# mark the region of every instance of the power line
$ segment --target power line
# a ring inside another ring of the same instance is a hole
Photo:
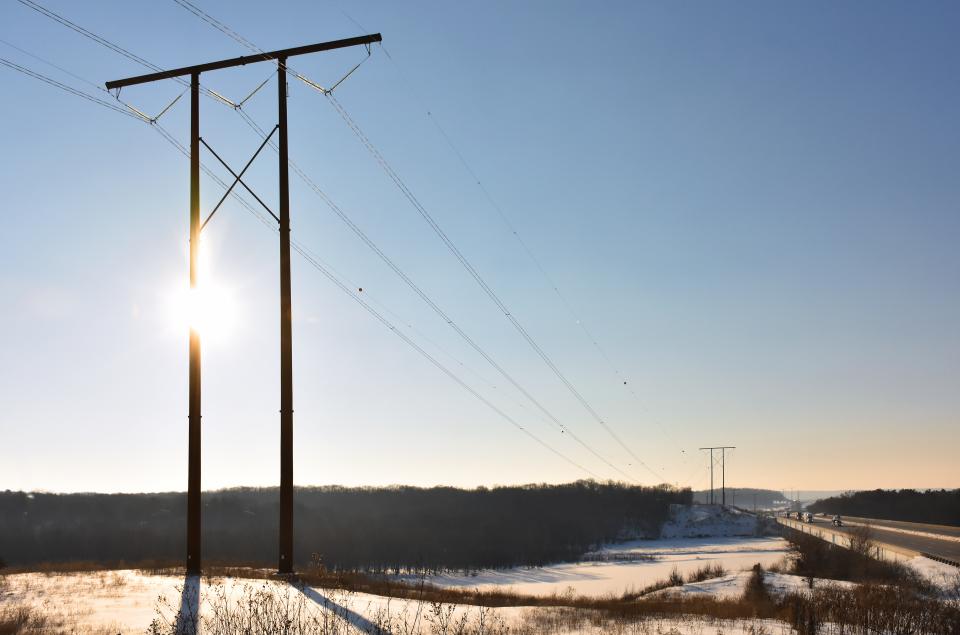
[[[329,93],[323,93],[348,126],[367,149],[388,176],[470,275],[538,355],[562,382],[568,390],[587,411],[627,453],[657,478],[663,480],[662,476],[648,465],[633,452],[564,375],[547,354],[537,343],[476,269],[457,247],[405,183],[334,96]]]
[[[163,70],[155,65],[123,48],[105,39],[31,0],[17,0],[23,5],[61,24],[83,36],[93,40],[105,47],[138,63],[158,71]]]
[[[124,114],[132,115],[150,123],[155,123],[175,105],[186,92],[186,88],[182,91],[156,115],[152,117],[106,90],[103,86],[98,85],[46,59],[28,51],[8,41],[0,39],[1,43],[13,49],[92,87],[96,90],[112,97],[114,101],[124,106],[127,110]],[[9,61],[5,60],[4,65],[27,75],[41,80],[73,94],[82,93],[77,96],[97,102],[104,101],[99,98],[93,97],[74,88]],[[119,109],[114,103],[109,102],[100,104],[112,109]]]
[[[160,72],[162,68],[144,59],[98,35],[55,13],[30,0],[18,0],[23,4],[52,19],[82,35],[89,38],[107,48],[153,70]],[[496,369],[526,396],[560,428],[561,432],[571,437],[574,441],[582,446],[610,467],[631,480],[635,479],[605,458],[588,445],[571,431],[537,401],[497,364],[490,359]],[[246,120],[254,125],[255,130],[259,129],[261,136],[265,134],[241,108],[242,104],[260,89],[267,82],[263,81],[254,91],[238,104],[209,89],[203,89],[206,95],[231,107]],[[296,173],[333,209],[340,215],[342,211],[314,184],[310,178],[291,161],[290,163]],[[331,90],[325,89],[297,73],[295,76],[314,88],[331,97],[333,96]],[[140,118],[153,123],[155,122],[155,118],[151,118],[131,106],[124,104]],[[343,214],[342,219],[352,228],[357,227]],[[372,242],[368,243],[378,255],[383,253]],[[245,45],[259,52],[264,52],[248,41]],[[636,457],[642,465],[655,474],[658,478],[662,478]],[[446,315],[442,314],[451,326],[455,325]],[[403,279],[407,276],[400,270],[396,269]],[[359,65],[358,63],[345,77],[350,75]],[[169,106],[160,113],[164,113],[171,107]],[[339,85],[342,79],[333,86]],[[485,358],[489,356],[482,352]],[[272,148],[277,148],[271,143]],[[174,0],[183,6],[181,2]]]
[[[470,336],[379,247],[304,171],[291,160],[290,167],[303,181],[376,255],[396,273],[406,285],[410,288],[473,349],[542,413],[561,431],[616,472],[631,480],[635,479],[594,449],[573,432],[525,388]],[[238,111],[252,129],[263,138],[266,134],[262,128],[243,111]],[[271,141],[270,146],[275,148]]]
[[[436,313],[472,348],[477,352],[500,374],[565,434],[612,469],[630,480],[636,480],[631,475],[612,463],[574,433],[534,397],[481,347],[444,311],[384,252],[349,217],[297,164],[290,159],[290,167],[315,194],[379,257]],[[179,5],[255,52],[263,53],[263,50],[215,18],[205,13],[187,0],[173,0]],[[242,109],[235,110],[261,138],[266,138],[266,132]],[[295,72],[297,77],[312,87],[332,98],[332,89],[327,89]],[[275,143],[270,142],[270,146],[276,151]],[[357,69],[355,66],[345,77]],[[644,463],[637,458],[640,463],[649,469]],[[343,81],[341,78],[334,87]],[[663,478],[654,472],[656,477]]]
[[[560,458],[594,478],[599,478],[595,473],[573,460],[538,437],[482,395],[419,345],[363,299],[358,296],[305,247],[297,241],[291,241],[292,246],[304,259],[379,321],[446,375],[505,420],[541,446]],[[73,95],[87,99],[121,114],[143,120],[145,120],[109,102],[96,98],[1,58],[0,62],[31,77],[60,88]],[[173,137],[166,129],[152,121],[147,121],[160,135],[178,151],[186,157],[190,157],[190,151]],[[274,232],[279,231],[267,218],[236,192],[231,190],[230,194],[247,210]],[[201,166],[204,172],[225,190],[229,190],[228,185],[205,166]]]
[[[197,6],[188,0],[173,0],[179,5],[199,18],[209,24],[245,47],[256,52],[263,52],[251,42],[247,40],[224,24],[205,12]]]
[[[457,158],[476,183],[487,201],[519,244],[522,250],[535,266],[589,342],[604,360],[618,380],[640,406],[644,407],[643,402],[610,356],[594,335],[576,310],[519,232],[498,203],[470,165],[431,111],[427,109],[426,114]],[[679,448],[679,446],[662,425],[656,422],[663,435]],[[397,65],[391,56],[391,62]]]
[[[159,117],[151,118],[140,115],[120,107],[113,103],[96,97],[37,72],[0,57],[0,63],[27,76],[44,82],[68,93],[79,97],[118,113],[151,124],[151,128],[188,159],[190,155],[189,150],[178,141],[164,128],[157,121]],[[1,42],[78,80],[102,91],[108,92],[94,83],[64,68],[4,40],[0,40]],[[239,201],[255,216],[269,227],[274,226],[267,218],[234,191],[233,197]],[[205,165],[201,164],[201,170],[225,190],[229,186]],[[128,104],[127,108],[133,109]],[[164,111],[169,110],[169,105]]]
[[[594,477],[598,478],[594,473],[555,449],[532,433],[463,381],[455,374],[411,339],[361,298],[354,293],[308,254],[302,250],[299,244],[294,243],[294,248],[310,263],[378,320],[445,374],[504,419],[547,450]]]
[[[172,0],[178,5],[249,50],[255,53],[264,54],[265,51],[244,37],[224,23],[204,11],[190,0]],[[331,92],[353,73],[362,64],[371,56],[371,49],[367,44],[367,57],[363,59],[328,89],[320,85],[299,73],[287,64],[285,64],[286,69],[294,74],[296,78],[325,93]]]
[[[4,39],[0,39],[1,43],[13,49],[61,72],[77,80],[90,86],[99,91],[107,92],[102,86],[81,77],[64,68],[30,52]]]
[[[88,94],[75,88],[71,87],[45,75],[38,73],[4,58],[0,58],[0,64],[29,77],[39,80],[63,91],[124,115],[137,119],[143,118],[118,106],[110,102]]]
[[[645,404],[621,372],[619,367],[596,338],[536,255],[524,239],[458,147],[439,121],[431,109],[427,107],[422,98],[413,88],[414,84],[408,78],[399,64],[381,42],[380,48],[401,77],[404,85],[418,102],[428,118],[471,178],[476,184],[487,201],[533,263],[574,321],[617,378],[618,383],[625,387],[629,393],[641,408],[646,408]],[[665,438],[675,446],[685,456],[681,466],[686,466],[690,458],[658,419],[654,421]],[[341,13],[351,22],[363,31],[364,27],[340,6]]]
[[[594,478],[599,478],[595,473],[573,460],[538,437],[486,398],[414,341],[357,294],[334,274],[327,266],[308,249],[295,239],[291,239],[291,246],[312,266],[325,276],[332,283],[356,302],[409,346],[419,353],[437,368],[502,418],[538,444],[560,458]],[[239,198],[237,192],[231,192],[246,209],[260,218],[275,234],[278,230],[245,199]],[[218,184],[226,190],[227,185],[217,178]]]
[[[23,5],[106,48],[134,62],[157,72],[163,72],[163,68],[133,53],[127,49],[118,45],[32,0],[16,0]],[[201,90],[204,94],[236,109],[238,105],[204,86],[200,86]],[[190,83],[181,77],[175,77],[174,81],[188,88]],[[119,90],[116,95],[119,100]]]
[[[626,452],[657,478],[663,480],[662,476],[650,467],[632,451],[563,374],[546,353],[534,340],[470,263],[447,236],[425,208],[421,204],[395,171],[353,120],[332,94],[332,89],[326,89],[297,73],[297,77],[327,97],[350,128],[377,160],[388,175],[411,203],[490,298],[500,309],[521,335],[581,404],[591,415]],[[220,21],[207,14],[187,0],[173,0],[179,5],[199,17],[247,48],[255,52],[264,52],[260,48]]]
[[[576,324],[616,377],[618,382],[625,388],[641,408],[646,408],[645,404],[630,384],[617,365],[588,327],[577,311],[517,229],[508,216],[439,121],[431,109],[427,107],[398,63],[381,42],[380,47],[390,62],[401,76],[404,85],[419,103],[429,120],[481,192],[483,196],[519,244],[521,248],[542,276]],[[685,455],[684,464],[689,460],[680,446],[659,420],[654,420],[663,436]],[[341,8],[341,11],[346,18],[363,30],[362,26]]]

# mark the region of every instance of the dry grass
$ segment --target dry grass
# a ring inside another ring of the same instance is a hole
[[[3,570],[3,574],[10,575],[28,573],[40,573],[50,575],[125,570],[139,570],[146,573],[155,572],[165,574],[176,571],[183,572],[183,567],[173,560],[155,560],[151,559],[133,562],[120,560],[103,562],[95,561],[44,562],[25,565],[7,567]]]
[[[694,583],[722,577],[727,575],[728,571],[719,563],[718,563],[704,565],[690,573],[687,578],[687,583]]]
[[[24,606],[9,606],[0,609],[0,635],[15,635],[40,632],[46,625],[46,619]]]
[[[0,604],[0,635],[114,635],[113,629],[99,628],[78,628],[68,616],[53,615],[48,612],[41,613],[37,609],[19,604]]]

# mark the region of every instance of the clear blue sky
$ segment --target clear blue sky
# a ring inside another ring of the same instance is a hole
[[[380,31],[390,60],[381,47],[335,94],[431,213],[578,389],[635,453],[666,481],[703,488],[707,481],[701,445],[737,445],[728,462],[730,485],[813,489],[960,486],[956,457],[960,404],[960,96],[960,7],[950,2],[528,3],[196,2],[265,50]],[[188,163],[147,126],[0,67],[2,85],[4,230],[0,234],[0,434],[0,488],[115,491],[182,490],[186,487],[187,339],[170,315],[171,298],[187,277]],[[588,476],[535,444],[446,377],[297,256],[293,262],[296,479],[297,484],[487,484],[569,480]],[[481,292],[320,94],[293,80],[289,91],[291,156],[451,317],[579,437],[641,482],[660,480],[629,457],[573,398]],[[278,238],[231,200],[205,230],[211,273],[232,300],[232,329],[204,341],[204,488],[278,483]],[[376,257],[309,188],[292,178],[293,233],[417,342],[543,440],[604,479],[621,476],[532,414],[534,410]],[[241,46],[170,1],[80,3],[46,0],[43,5],[157,64],[171,67],[245,54]],[[0,38],[98,83],[146,71],[12,0],[0,7]],[[580,330],[426,114],[430,110],[635,391],[636,400]],[[237,167],[245,162],[259,140],[230,109],[206,98],[201,104],[204,138]],[[356,49],[295,60],[295,69],[328,86],[364,56]],[[204,75],[205,85],[238,100],[271,73],[267,65]],[[170,82],[124,90],[122,97],[153,115],[181,91]],[[266,150],[248,174],[262,198],[275,206],[276,155]],[[276,87],[272,80],[244,108],[267,129],[275,122]],[[2,43],[0,56],[84,89],[94,90]],[[188,139],[188,103],[183,98],[160,121],[183,143]],[[207,212],[221,191],[205,177],[201,199]]]

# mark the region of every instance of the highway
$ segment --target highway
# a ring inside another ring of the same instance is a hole
[[[857,529],[859,525],[869,525],[872,538],[876,541],[931,555],[960,564],[960,527],[947,526],[842,516],[843,526],[835,529],[846,534]],[[826,515],[816,515],[814,519],[813,525],[830,525],[832,516]]]

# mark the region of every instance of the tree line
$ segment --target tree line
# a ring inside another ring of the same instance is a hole
[[[809,506],[810,511],[817,513],[835,514],[883,519],[935,524],[960,526],[960,489],[948,490],[915,490],[911,489],[891,490],[878,490],[851,492],[817,501]]]
[[[610,482],[581,481],[560,485],[533,485],[469,489],[446,487],[308,487],[295,489],[295,551],[299,567],[319,560],[329,569],[382,572],[393,571],[494,568],[537,565],[571,560],[604,543],[631,537],[656,537],[672,503],[690,504],[692,492],[667,486],[643,487]],[[182,559],[185,549],[186,494],[182,493],[125,494],[58,494],[0,492],[0,555],[11,565],[74,561],[133,562]],[[203,555],[208,561],[276,566],[279,497],[278,488],[237,488],[203,493]]]

